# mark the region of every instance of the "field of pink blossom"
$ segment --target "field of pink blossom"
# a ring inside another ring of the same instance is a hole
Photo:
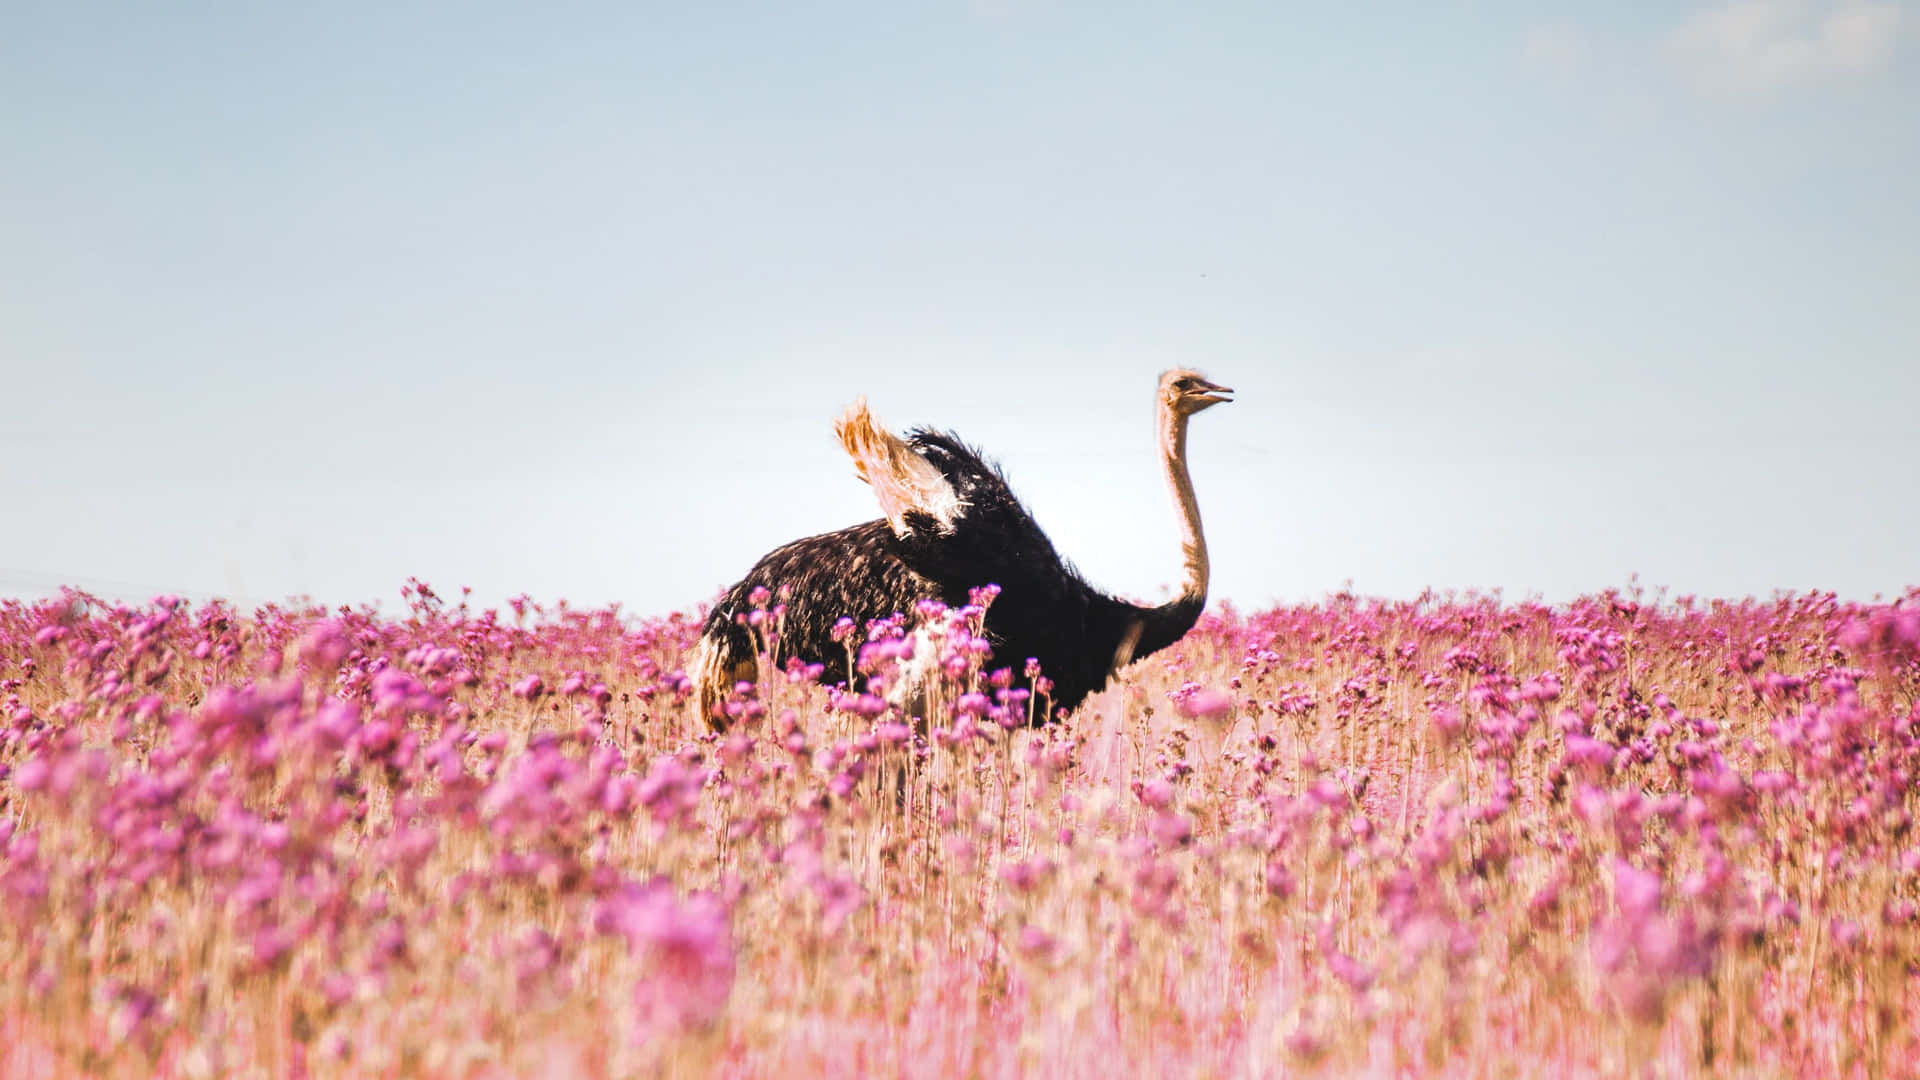
[[[114,606],[80,594],[0,610],[0,1075],[305,1077],[1595,1075],[1920,1076],[1920,589],[1891,604],[1852,604],[1817,594],[1728,603],[1606,594],[1555,607],[1470,596],[1383,603],[1339,595],[1317,605],[1210,614],[1181,644],[1135,667],[1063,724],[1029,728],[1042,703],[984,669],[979,608],[925,611],[945,662],[919,724],[871,693],[822,690],[798,671],[736,694],[726,735],[692,726],[684,665],[698,622],[566,608],[473,611],[410,583],[407,613],[180,603]],[[902,649],[885,623],[848,645],[881,684]],[[776,658],[778,609],[754,620]]]

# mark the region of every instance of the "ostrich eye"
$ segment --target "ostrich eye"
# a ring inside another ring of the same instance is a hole
[[[1191,378],[1183,377],[1175,381],[1175,388],[1183,392],[1190,391],[1193,387],[1193,382]]]

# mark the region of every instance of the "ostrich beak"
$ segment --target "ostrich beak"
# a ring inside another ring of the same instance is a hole
[[[1207,406],[1233,400],[1231,396],[1234,392],[1232,388],[1215,384],[1205,380],[1195,379],[1196,388],[1206,393],[1198,396],[1197,400]]]

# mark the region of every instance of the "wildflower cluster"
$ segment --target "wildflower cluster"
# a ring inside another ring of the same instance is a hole
[[[1047,685],[1017,657],[993,657],[981,627],[992,593],[838,631],[858,680],[823,689],[805,664],[777,664],[781,609],[763,597],[752,624],[770,678],[734,689],[723,733],[694,722],[685,671],[698,622],[530,605],[476,612],[411,582],[404,616],[357,609],[108,604],[80,593],[0,611],[0,1074],[788,1075],[857,1063],[878,1075],[1477,1072],[1476,1062],[1528,1073],[1915,1074],[1920,945],[1920,595],[1866,606],[1819,594],[1733,603],[1602,595],[1555,607],[1472,596],[1219,612],[1059,724],[1035,727]]]

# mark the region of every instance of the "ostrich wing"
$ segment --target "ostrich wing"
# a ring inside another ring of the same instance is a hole
[[[937,533],[950,534],[967,505],[944,474],[906,442],[878,425],[861,397],[835,422],[835,433],[854,462],[856,474],[872,488],[885,517],[896,536],[905,539],[915,534],[915,519],[930,519]]]
[[[912,539],[903,551],[922,573],[940,580],[965,580],[970,585],[996,583],[1008,588],[1032,580],[1059,581],[1078,579],[1010,488],[1001,471],[953,434],[920,428],[908,433],[911,449],[940,473],[957,496],[960,511],[941,531]]]
[[[1020,669],[1023,658],[1036,658],[1053,685],[1052,705],[1071,709],[1105,684],[1114,671],[1164,645],[1160,611],[1131,604],[1095,590],[1058,552],[1014,492],[1000,470],[951,433],[919,429],[909,433],[911,447],[942,472],[962,500],[965,509],[948,535],[929,533],[902,541],[898,550],[903,561],[928,579],[969,587],[993,582],[1003,589],[988,612],[986,628],[995,656],[994,665]],[[1178,637],[1193,621],[1194,610],[1168,640]]]

